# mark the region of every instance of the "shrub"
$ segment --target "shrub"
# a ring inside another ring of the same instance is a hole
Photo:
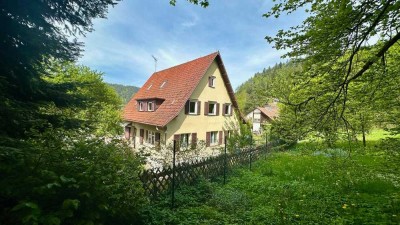
[[[0,171],[2,178],[0,182],[0,203],[2,210],[0,214],[0,224],[97,224],[101,223],[112,224],[127,224],[139,221],[138,212],[141,206],[146,202],[138,175],[141,163],[137,156],[123,143],[117,140],[112,140],[106,143],[102,139],[88,136],[83,133],[69,133],[59,130],[50,130],[26,141],[0,138],[0,158],[1,162]]]

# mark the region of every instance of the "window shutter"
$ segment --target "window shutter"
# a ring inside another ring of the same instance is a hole
[[[210,145],[210,132],[206,132],[206,147],[209,147]]]
[[[223,144],[222,143],[222,139],[223,141],[222,136],[222,131],[219,131],[219,145]]]
[[[130,134],[131,128],[127,126],[125,128],[125,137],[128,141],[130,138]]]
[[[220,103],[219,105],[219,103],[216,103],[215,108],[216,106],[216,116],[220,115],[219,114]]]
[[[209,105],[208,107],[208,102],[205,102],[204,105],[204,115],[208,115]]]
[[[140,144],[143,144],[144,134],[144,129],[140,129]]]
[[[208,86],[211,87],[212,87],[212,77],[209,77],[208,80]]]
[[[192,133],[192,136],[191,145],[193,149],[196,148],[197,144],[197,133]]]
[[[185,105],[185,114],[189,114],[189,108],[190,100],[187,100],[186,104]]]
[[[201,107],[201,101],[198,101],[197,104],[197,115],[200,115]]]
[[[230,106],[230,114],[228,115],[232,115],[233,111],[233,108],[231,103]]]

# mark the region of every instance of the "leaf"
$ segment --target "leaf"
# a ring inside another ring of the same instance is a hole
[[[74,182],[75,182],[77,181],[73,178],[68,178],[62,175],[61,174],[60,179],[63,183]]]
[[[39,209],[38,205],[32,202],[23,202],[19,204],[14,207],[13,208],[11,211],[18,211],[24,208],[29,208],[34,210],[38,209],[37,210]]]
[[[79,200],[75,199],[66,199],[65,201],[64,199],[63,205],[63,209],[72,209],[77,210],[79,206],[80,202]]]

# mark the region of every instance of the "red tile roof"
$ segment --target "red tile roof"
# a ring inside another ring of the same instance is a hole
[[[261,112],[263,114],[273,120],[279,116],[279,109],[276,102],[269,104],[264,107],[257,107]]]
[[[146,124],[163,127],[167,125],[170,121],[176,117],[183,108],[185,104],[214,60],[216,60],[222,75],[226,87],[231,99],[234,108],[238,109],[236,100],[219,52],[215,52],[206,56],[160,71],[153,73],[152,75],[142,87],[127,104],[124,109],[123,116],[124,120],[134,122]],[[137,110],[137,99],[154,99],[156,98],[165,100],[156,111],[150,112],[141,112]],[[167,82],[162,87],[163,82]]]

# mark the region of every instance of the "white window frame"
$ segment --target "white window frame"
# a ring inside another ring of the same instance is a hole
[[[231,115],[231,111],[232,109],[231,104],[225,104],[224,111],[224,115]],[[228,107],[228,113],[226,113],[226,107]]]
[[[147,104],[147,110],[150,111],[154,111],[154,102],[153,101],[149,101]]]
[[[150,144],[154,145],[155,143],[155,132],[153,131],[148,130],[146,131],[147,133],[147,137],[146,141],[149,145]]]
[[[189,104],[188,114],[195,115],[197,115],[198,111],[197,113],[198,105],[198,101],[192,100],[191,101],[190,99]],[[190,112],[192,111],[190,110],[191,108],[190,106],[193,102],[194,104],[194,112]]]
[[[210,145],[218,145],[219,143],[218,136],[218,134],[219,136],[218,131],[213,131],[211,132],[210,133]]]
[[[180,134],[180,143],[181,147],[188,147],[190,142],[189,143],[190,137],[190,133],[183,133],[185,134]]]
[[[216,115],[217,107],[217,102],[209,102],[208,105],[208,115]],[[211,105],[214,105],[213,110],[210,114]]]
[[[139,111],[143,111],[143,102],[141,101],[139,101]]]
[[[215,87],[215,83],[216,77],[215,76],[211,76],[210,79],[211,79],[211,83],[210,87],[214,87],[213,88]]]

